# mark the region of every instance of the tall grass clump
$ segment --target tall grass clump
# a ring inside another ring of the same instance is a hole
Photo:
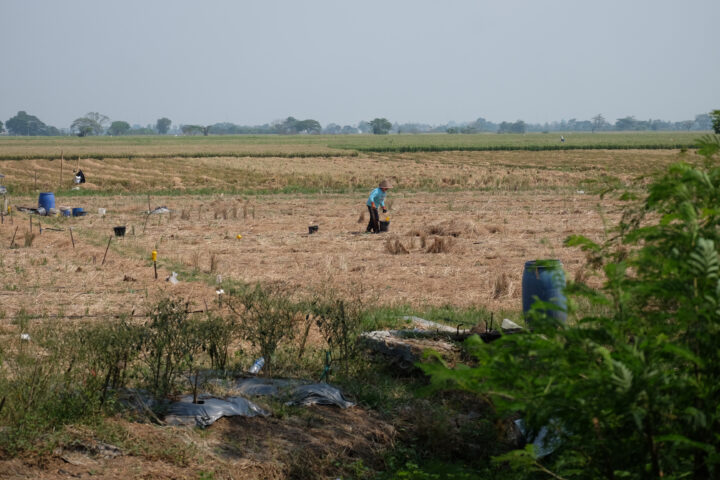
[[[24,335],[14,336],[1,347],[0,368],[0,424],[3,433],[0,437],[0,450],[10,454],[33,448],[38,438],[69,422],[89,420],[99,413],[100,397],[95,390],[86,387],[88,378],[93,373],[87,368],[86,355],[78,335],[71,329],[64,329],[48,322],[38,322],[23,328]]]

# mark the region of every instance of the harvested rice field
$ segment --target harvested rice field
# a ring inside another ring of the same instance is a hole
[[[215,301],[217,285],[227,281],[282,283],[301,296],[331,286],[341,293],[359,293],[381,305],[481,307],[494,311],[520,310],[520,282],[525,260],[560,258],[570,279],[582,273],[584,253],[562,245],[567,236],[578,233],[601,241],[618,219],[619,205],[610,194],[601,198],[596,192],[608,185],[628,186],[633,179],[695,154],[670,150],[628,151],[524,152],[451,152],[411,154],[365,154],[349,157],[243,158],[89,159],[63,162],[63,185],[59,184],[60,160],[8,160],[0,162],[12,212],[0,226],[1,316],[14,318],[20,311],[35,316],[102,316],[140,311],[164,292],[178,294],[200,309]],[[390,231],[377,235],[364,234],[368,215],[364,204],[368,192],[384,177],[396,184],[388,196]],[[56,207],[81,207],[88,213],[81,217],[42,217],[22,212],[23,207],[36,207],[40,191],[55,191]],[[72,169],[82,168],[88,182],[72,189]],[[150,260],[152,250],[158,251],[158,280]],[[145,215],[147,211],[166,205],[170,213]],[[114,226],[126,226],[124,237],[114,237]],[[179,283],[164,281],[174,270]],[[318,233],[308,234],[309,225],[318,225]]]

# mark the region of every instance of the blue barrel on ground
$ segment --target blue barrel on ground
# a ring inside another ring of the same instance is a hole
[[[533,260],[525,263],[522,281],[522,296],[523,312],[526,317],[536,298],[558,306],[560,310],[545,310],[548,315],[564,323],[567,317],[567,301],[564,292],[566,283],[562,263],[558,260]]]
[[[39,194],[38,205],[39,209],[41,207],[45,209],[46,212],[49,212],[51,208],[54,209],[55,207],[55,198],[53,192],[43,192]]]

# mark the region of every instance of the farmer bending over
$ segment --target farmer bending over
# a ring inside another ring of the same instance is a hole
[[[380,231],[379,223],[378,204],[382,209],[383,213],[387,213],[387,209],[385,206],[386,191],[393,186],[386,180],[383,180],[370,194],[366,203],[370,214],[370,220],[367,227],[366,232],[379,233]]]

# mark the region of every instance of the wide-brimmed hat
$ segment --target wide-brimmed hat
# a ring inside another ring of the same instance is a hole
[[[379,188],[392,188],[392,184],[387,180],[382,180],[379,185]]]

